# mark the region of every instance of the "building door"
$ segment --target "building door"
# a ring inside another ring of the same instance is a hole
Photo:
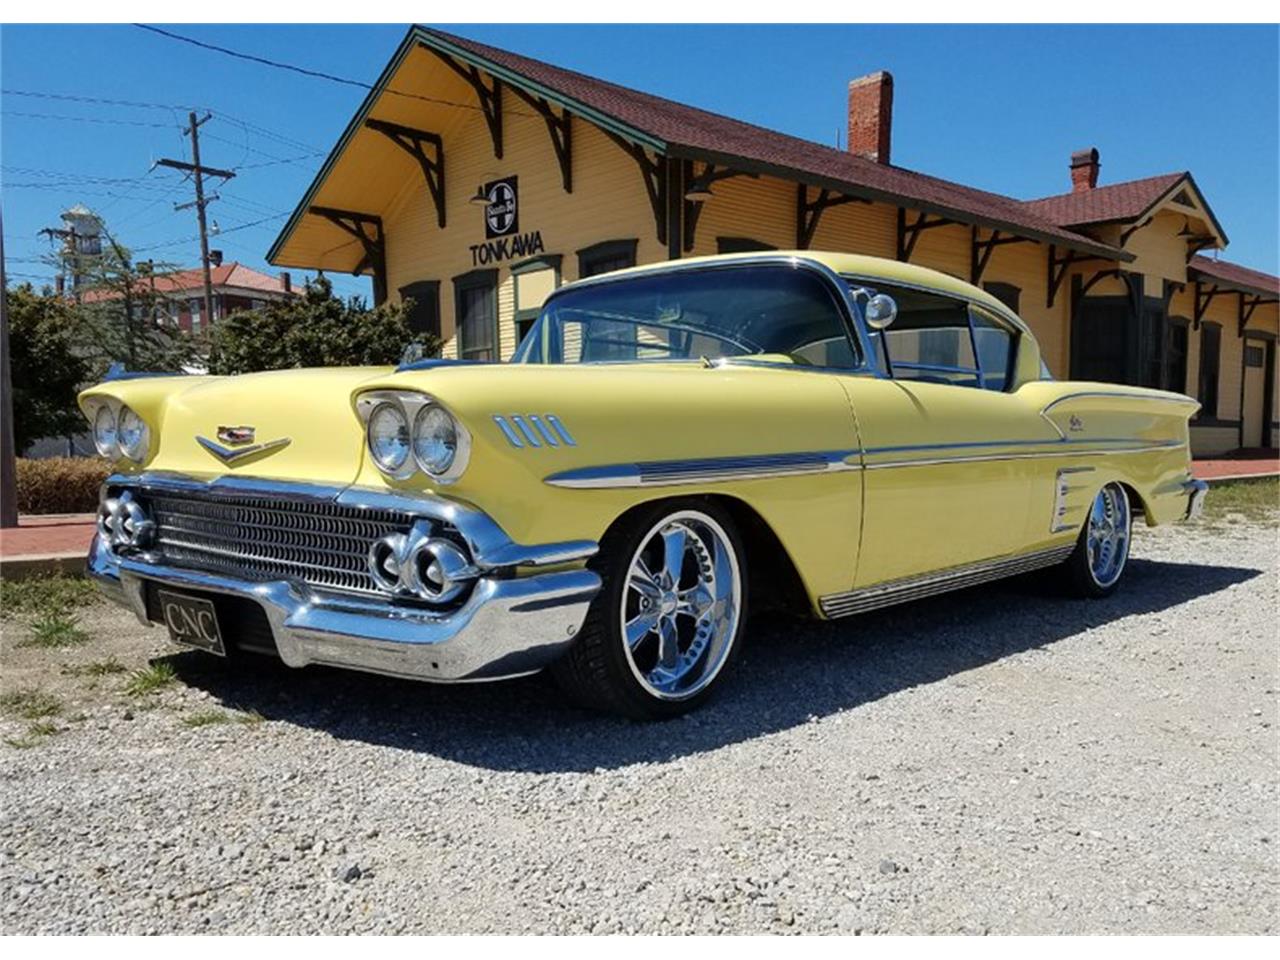
[[[1242,404],[1241,445],[1245,447],[1268,446],[1269,436],[1264,436],[1264,428],[1269,427],[1265,410],[1267,342],[1245,338],[1244,342]]]

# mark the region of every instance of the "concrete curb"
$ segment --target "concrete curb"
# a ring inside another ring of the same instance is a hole
[[[18,580],[55,574],[79,576],[85,573],[85,551],[78,550],[71,552],[0,557],[0,580]]]

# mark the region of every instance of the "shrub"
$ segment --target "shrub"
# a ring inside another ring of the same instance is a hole
[[[17,459],[17,500],[19,513],[38,514],[85,513],[97,511],[99,488],[110,472],[110,465],[104,461],[92,458],[51,458],[47,459]]]

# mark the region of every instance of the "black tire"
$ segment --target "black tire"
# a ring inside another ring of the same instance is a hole
[[[590,607],[583,626],[569,652],[550,668],[561,689],[582,706],[639,720],[663,720],[691,712],[712,696],[737,657],[747,613],[747,560],[741,539],[730,514],[716,503],[701,498],[682,498],[657,502],[638,509],[621,519],[603,538],[600,551],[588,565],[602,577],[602,587]],[[728,647],[705,686],[691,695],[665,699],[652,692],[637,676],[628,653],[622,625],[623,605],[627,600],[628,573],[634,557],[666,520],[693,512],[711,519],[725,536],[736,561],[738,580],[737,618],[728,640]]]
[[[1132,538],[1132,509],[1126,492],[1122,486],[1116,483],[1109,483],[1101,489],[1090,506],[1090,513],[1083,524],[1074,550],[1062,565],[1064,585],[1069,595],[1090,599],[1100,599],[1112,595],[1120,586],[1126,569]],[[1123,504],[1123,544],[1114,573],[1100,578],[1090,557],[1089,542],[1091,527],[1091,517],[1099,501],[1112,496],[1114,504]]]

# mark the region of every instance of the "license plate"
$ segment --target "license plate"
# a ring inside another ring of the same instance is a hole
[[[218,624],[214,604],[208,600],[162,590],[157,591],[163,618],[173,642],[225,657],[225,650]]]

